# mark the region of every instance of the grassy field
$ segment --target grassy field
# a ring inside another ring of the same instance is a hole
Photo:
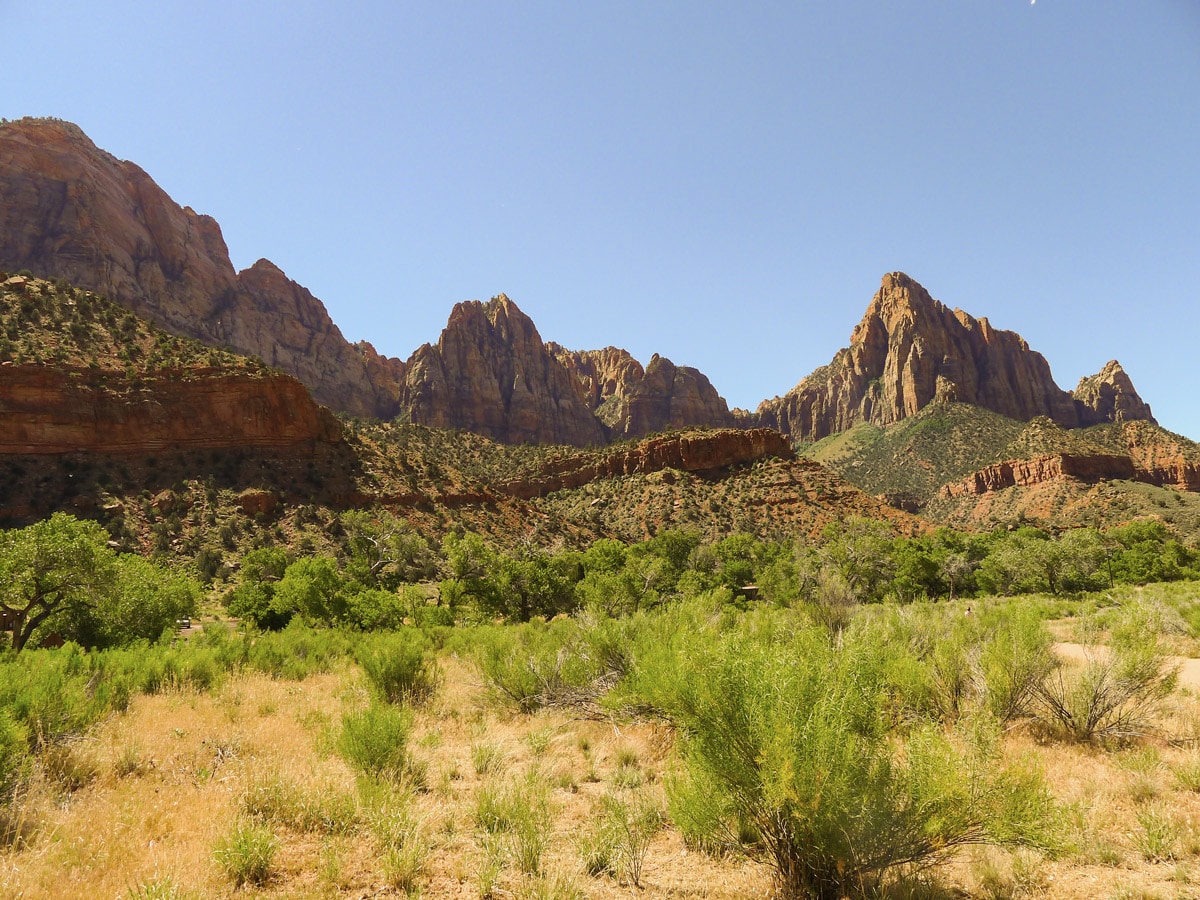
[[[43,748],[7,811],[8,846],[0,854],[0,895],[7,897],[205,898],[210,897],[770,897],[775,875],[762,853],[704,852],[673,821],[669,787],[680,774],[680,734],[662,719],[596,704],[553,704],[528,712],[502,699],[471,657],[473,636],[465,632],[444,634],[428,698],[401,707],[406,751],[384,778],[365,774],[365,752],[346,743],[354,717],[379,706],[364,671],[344,652],[304,677],[273,676],[244,665],[204,690],[176,685],[138,696],[76,737]],[[1041,773],[1053,801],[1053,848],[969,845],[942,857],[936,867],[896,871],[881,890],[888,897],[1182,898],[1200,896],[1200,680],[1190,661],[1200,647],[1186,621],[1200,594],[1194,583],[1099,594],[1082,600],[1028,598],[900,610],[899,615],[951,623],[999,610],[1037,609],[1046,619],[1067,678],[1103,655],[1116,616],[1136,602],[1153,606],[1166,668],[1184,666],[1178,683],[1137,734],[1105,740],[1069,740],[1035,716],[1018,717],[1004,728],[997,752],[1006,765]],[[858,617],[889,617],[894,611],[867,607]]]

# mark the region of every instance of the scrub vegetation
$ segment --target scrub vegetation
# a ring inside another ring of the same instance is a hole
[[[1155,522],[1053,535],[1029,527],[976,536],[942,530],[905,538],[863,519],[828,527],[820,540],[774,544],[736,533],[715,542],[675,529],[636,545],[601,539],[582,551],[496,547],[476,533],[455,530],[435,549],[380,512],[346,515],[341,552],[293,557],[277,546],[247,552],[230,587],[211,591],[198,575],[118,553],[99,527],[62,515],[0,534],[1,601],[26,624],[10,622],[0,681],[0,893],[36,898],[88,893],[126,897],[341,896],[617,897],[640,891],[650,896],[825,898],[858,897],[1186,896],[1200,855],[1200,710],[1193,692],[1200,683],[1200,601],[1196,554]]]

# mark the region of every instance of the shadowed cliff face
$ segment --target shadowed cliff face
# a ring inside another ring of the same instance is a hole
[[[234,271],[217,222],[173,202],[142,169],[98,149],[75,125],[53,120],[23,120],[0,125],[0,266],[61,278],[104,294],[171,332],[259,357],[299,378],[322,404],[358,415],[387,416],[395,413],[395,391],[373,385],[363,358],[343,337],[319,300],[264,259],[240,273]]]
[[[693,368],[675,365],[668,359],[654,355],[644,369],[626,350],[610,347],[595,351],[569,351],[555,344],[549,344],[554,356],[568,369],[578,384],[585,403],[603,423],[609,434],[615,439],[635,439],[664,430],[696,426],[713,427],[731,427],[736,423],[726,404],[704,374]]]
[[[192,370],[133,381],[120,372],[35,365],[0,365],[0,455],[82,453],[139,455],[165,450],[248,448],[294,448],[341,441],[341,427],[328,410],[315,405],[302,384],[287,375],[256,376]]]
[[[1066,428],[1111,421],[1118,414],[1127,418],[1150,416],[1119,365],[1113,363],[1093,379],[1084,379],[1093,389],[1082,391],[1078,399],[1055,385],[1047,361],[1014,332],[994,329],[986,318],[976,319],[961,310],[950,310],[909,277],[899,272],[886,275],[863,318],[852,333],[850,346],[840,351],[828,365],[814,372],[785,395],[762,403],[757,412],[758,424],[783,430],[796,440],[813,441],[864,422],[885,426],[909,417],[935,399],[967,402],[1020,421],[1044,415]]]
[[[477,301],[457,304],[437,344],[423,346],[404,364],[405,384],[401,402],[413,423],[470,430],[507,443],[559,443],[581,446],[602,445],[612,440],[637,438],[666,429],[696,426],[727,427],[735,424],[727,406],[703,374],[655,355],[645,369],[624,350],[569,351],[554,343],[544,343],[532,321],[508,297],[501,295],[484,304]]]

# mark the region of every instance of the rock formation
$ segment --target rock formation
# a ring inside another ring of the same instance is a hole
[[[740,431],[727,429],[711,432],[662,435],[645,440],[632,447],[604,452],[599,455],[564,458],[545,465],[539,475],[498,486],[499,492],[525,499],[544,496],[555,491],[578,487],[598,479],[656,472],[668,469],[690,472],[715,473],[731,467],[769,458],[791,459],[795,456],[785,436],[769,428]]]
[[[1149,405],[1142,400],[1135,389],[1131,380],[1118,361],[1112,360],[1107,363],[1100,372],[1093,376],[1081,379],[1073,394],[1078,406],[1082,424],[1090,425],[1105,422],[1147,421],[1156,424]]]
[[[98,149],[78,127],[58,120],[26,119],[0,125],[0,268],[27,269],[103,293],[171,332],[257,356],[302,380],[321,404],[363,416],[393,416],[397,389],[373,384],[362,356],[344,339],[319,300],[264,259],[239,274],[233,268],[219,227],[213,219],[176,204],[141,168]]]
[[[850,346],[840,351],[829,364],[812,373],[787,394],[762,403],[757,412],[758,424],[781,429],[799,441],[813,441],[865,421],[884,426],[912,415],[936,398],[970,403],[1020,421],[1045,415],[1066,428],[1103,421],[1115,414],[1137,416],[1140,402],[1123,372],[1097,375],[1096,399],[1076,399],[1055,385],[1047,362],[1016,333],[993,328],[986,318],[976,319],[961,310],[951,310],[931,297],[923,287],[901,272],[887,274],[860,323],[853,329]]]
[[[341,427],[329,411],[315,404],[302,384],[285,374],[261,376],[192,370],[132,380],[122,372],[78,368],[0,364],[0,454],[40,455],[84,452],[104,455],[153,453],[166,450],[244,448],[289,448],[341,442]]]
[[[468,430],[508,443],[556,443],[584,446],[603,445],[614,439],[635,439],[670,428],[699,427],[728,427],[736,424],[726,405],[703,374],[655,355],[645,368],[626,351],[611,347],[596,351],[569,351],[554,343],[544,343],[532,321],[504,294],[484,303],[473,301],[456,304],[437,344],[422,346],[404,363],[391,370],[403,372],[404,386],[400,402],[409,420],[419,424]]]
[[[606,444],[605,430],[580,397],[575,380],[544,344],[532,321],[503,294],[486,303],[472,301],[456,304],[437,344],[421,346],[406,363],[402,403],[411,421],[429,426],[470,430],[507,443],[554,443],[584,446]]]
[[[595,351],[569,351],[556,344],[549,344],[554,356],[570,371],[580,385],[583,399],[614,439],[636,439],[659,431],[697,426],[712,427],[733,427],[735,421],[726,404],[705,375],[694,368],[674,365],[669,359],[654,354],[645,368],[625,350],[610,347]]]

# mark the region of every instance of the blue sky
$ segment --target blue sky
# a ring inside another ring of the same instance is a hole
[[[0,29],[12,37],[0,83],[0,116],[51,115],[77,122],[98,145],[145,168],[177,201],[217,218],[238,268],[268,257],[322,299],[347,337],[401,358],[438,335],[454,302],[506,293],[534,319],[543,337],[579,350],[617,344],[646,362],[654,351],[704,371],[730,404],[746,407],[786,390],[843,346],[886,271],[905,270],[942,301],[1019,332],[1046,357],[1064,389],[1118,357],[1164,426],[1199,439],[1197,269],[1200,247],[1200,5],[1192,0],[844,0],[840,2],[368,2],[0,2]]]

